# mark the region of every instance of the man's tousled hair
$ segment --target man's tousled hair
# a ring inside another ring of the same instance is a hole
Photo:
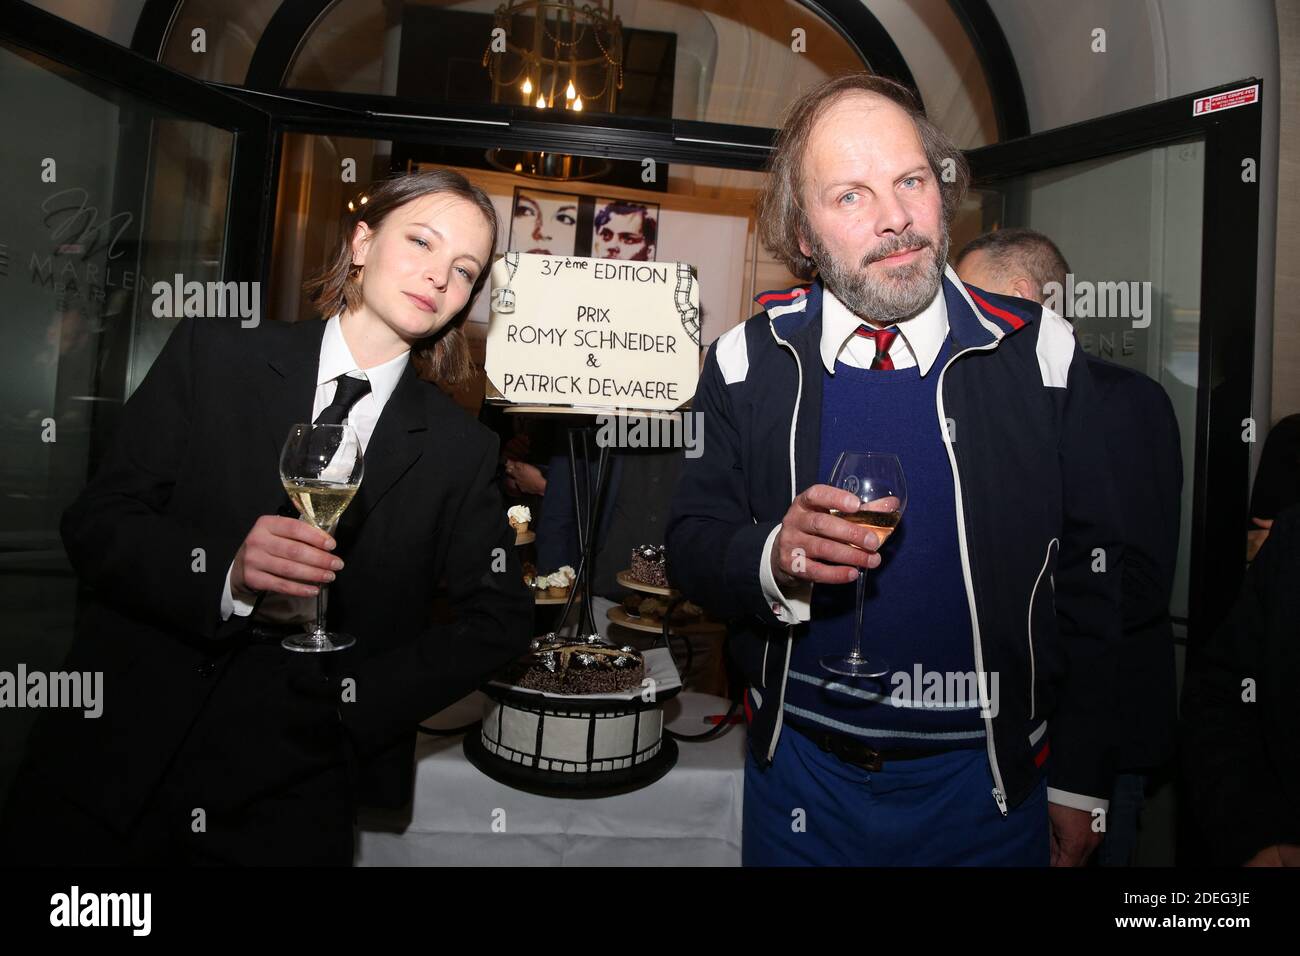
[[[833,104],[847,94],[875,94],[901,107],[912,119],[930,167],[942,194],[944,223],[950,223],[969,187],[970,171],[964,156],[947,135],[927,118],[916,96],[905,85],[863,71],[827,79],[797,98],[787,110],[770,156],[767,180],[759,196],[757,212],[759,235],[765,247],[799,279],[812,279],[817,265],[799,249],[799,237],[809,238],[811,229],[802,204],[806,148],[816,123]]]

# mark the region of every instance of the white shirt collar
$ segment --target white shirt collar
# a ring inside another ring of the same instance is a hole
[[[340,315],[335,315],[328,320],[322,339],[317,378],[317,386],[350,372],[361,372],[363,377],[370,381],[371,391],[379,407],[383,407],[397,386],[409,358],[409,349],[383,364],[362,371],[353,356],[342,333]]]
[[[941,280],[940,286],[933,300],[918,315],[897,324],[901,337],[914,356],[921,375],[927,374],[938,355],[949,328],[943,285]],[[820,347],[821,355],[828,373],[833,374],[836,360],[850,338],[863,321],[838,300],[823,283],[822,292],[822,333]]]

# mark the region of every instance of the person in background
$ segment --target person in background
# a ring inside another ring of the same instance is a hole
[[[1117,773],[1104,840],[1096,858],[1099,865],[1132,865],[1147,777],[1167,765],[1175,752],[1176,694],[1173,634],[1169,611],[1178,546],[1182,481],[1182,462],[1178,426],[1170,400],[1158,383],[1137,371],[1089,355],[1087,362],[1098,400],[1092,418],[1104,432],[1111,471],[1116,478],[1125,549],[1122,585],[1124,648],[1119,667],[1121,680],[1118,719]],[[957,259],[955,269],[968,287],[1043,303],[1049,282],[1065,286],[1069,266],[1052,239],[1032,229],[1012,228],[987,233],[970,242]]]
[[[532,416],[505,413],[504,407],[484,400],[479,413],[479,421],[497,434],[500,444],[497,476],[507,507],[522,504],[530,509],[534,531],[538,523],[547,486],[548,463],[551,456],[554,427],[550,421],[541,421]]]
[[[1247,563],[1251,562],[1268,536],[1277,513],[1300,501],[1300,414],[1294,414],[1279,420],[1270,431],[1264,446],[1252,493],[1250,513],[1252,526],[1247,530]]]
[[[1270,534],[1247,572],[1237,601],[1226,619],[1189,665],[1182,698],[1183,742],[1192,809],[1216,862],[1227,865],[1300,867],[1300,761],[1297,757],[1297,742],[1300,738],[1300,703],[1295,690],[1300,683],[1300,647],[1296,623],[1300,615],[1300,504],[1277,513]]]

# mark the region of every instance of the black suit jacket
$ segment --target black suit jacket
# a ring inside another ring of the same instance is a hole
[[[68,785],[68,793],[110,822],[125,828],[143,810],[189,730],[212,699],[222,701],[221,718],[205,731],[221,740],[206,749],[215,764],[204,797],[215,804],[233,804],[319,769],[339,752],[330,736],[345,731],[359,760],[362,803],[396,807],[409,799],[416,723],[471,691],[483,677],[527,649],[533,611],[494,474],[499,440],[408,366],[382,412],[366,451],[363,484],[334,534],[346,565],[329,588],[330,626],[356,636],[357,647],[340,655],[303,655],[262,644],[249,652],[248,618],[219,619],[226,570],[257,516],[276,513],[286,499],[277,471],[280,450],[292,423],[311,421],[324,322],[264,323],[250,330],[225,319],[183,319],[129,402],[104,463],[63,517],[61,529],[68,555],[90,595],[82,607],[67,669],[104,671],[104,715],[95,721],[49,711],[32,738],[31,760]],[[335,657],[355,680],[355,702],[298,692],[303,677],[334,664]],[[431,614],[438,582],[444,582],[454,620],[437,624]]]
[[[1119,660],[1118,688],[1117,769],[1123,771],[1154,770],[1174,755],[1177,712],[1173,634],[1169,612],[1178,548],[1183,473],[1178,425],[1171,403],[1163,388],[1146,374],[1092,356],[1087,360],[1097,398],[1096,427],[1104,432],[1110,468],[1115,480],[1125,548],[1122,576],[1123,652]]]

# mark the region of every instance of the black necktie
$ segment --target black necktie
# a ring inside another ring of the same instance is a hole
[[[347,375],[338,376],[335,395],[331,403],[318,415],[313,424],[320,425],[341,425],[356,402],[371,390],[371,384],[368,379],[360,379]],[[314,434],[309,437],[309,449],[311,454],[330,461],[340,444],[338,435],[320,435]],[[282,516],[297,517],[298,511],[287,498],[278,511]]]
[[[343,423],[353,405],[371,390],[371,385],[368,379],[361,379],[346,375],[338,377],[335,395],[332,401],[315,420],[314,424],[322,425],[326,424],[339,425]]]

